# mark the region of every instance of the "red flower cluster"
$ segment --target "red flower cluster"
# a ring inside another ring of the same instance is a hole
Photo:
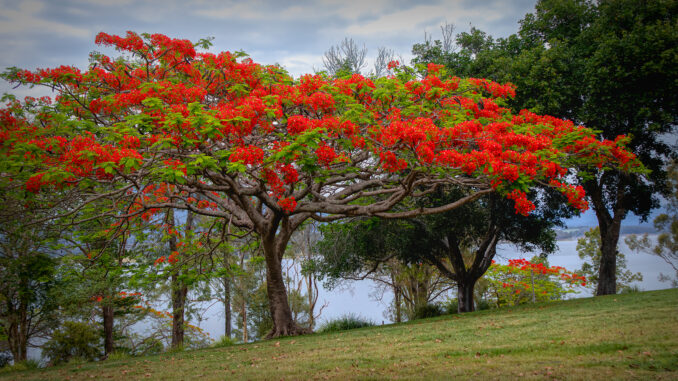
[[[529,200],[528,200],[525,192],[516,189],[507,195],[508,199],[514,200],[515,206],[516,214],[520,214],[525,216],[529,215],[529,213],[535,209],[535,205]]]
[[[329,165],[338,157],[334,149],[322,142],[315,152],[318,158],[318,162],[322,165],[329,169]]]
[[[514,116],[498,99],[515,96],[515,86],[482,79],[448,77],[442,65],[428,64],[421,79],[404,71],[397,77],[382,78],[376,83],[358,74],[334,80],[322,75],[305,75],[295,82],[276,67],[265,67],[231,53],[197,53],[191,42],[160,35],[141,36],[131,32],[122,37],[100,33],[95,42],[129,53],[135,60],[114,60],[103,55],[95,57],[97,65],[83,72],[73,67],[16,72],[16,81],[29,84],[49,84],[59,93],[52,104],[48,99],[41,109],[34,100],[11,103],[0,112],[0,157],[31,164],[31,175],[20,175],[28,191],[37,192],[46,185],[71,186],[82,180],[123,181],[143,167],[149,182],[160,181],[199,184],[215,180],[203,177],[205,171],[193,171],[201,155],[228,177],[228,164],[238,162],[247,166],[231,179],[247,190],[247,197],[257,198],[257,192],[274,196],[286,214],[310,200],[309,183],[334,193],[345,183],[323,184],[308,159],[339,174],[357,173],[356,181],[411,170],[420,178],[438,182],[451,177],[470,177],[515,201],[516,213],[528,214],[535,208],[524,193],[536,182],[547,183],[563,192],[572,206],[584,210],[587,206],[582,188],[564,184],[569,160],[596,166],[616,166],[628,169],[639,165],[634,155],[623,148],[628,138],[620,137],[614,141],[599,141],[591,131],[564,120],[523,111]],[[162,185],[157,189],[140,184],[143,196],[138,195],[128,213],[149,221],[158,210],[148,209],[153,203],[182,200],[201,209],[222,207],[211,201]],[[48,110],[70,115],[75,120],[93,122],[97,134],[67,130],[67,125]],[[170,173],[169,169],[182,172],[185,176],[152,177],[158,173]],[[306,156],[315,147],[315,158]],[[389,71],[400,63],[390,62]],[[97,121],[118,121],[113,125]]]
[[[281,207],[284,212],[289,214],[293,212],[296,209],[297,203],[294,197],[285,197],[287,198],[282,198],[278,201],[278,205]]]
[[[234,150],[236,151],[230,155],[229,160],[232,162],[240,162],[246,165],[253,165],[262,164],[264,157],[264,151],[259,147],[252,145],[247,145],[249,146],[238,147]]]

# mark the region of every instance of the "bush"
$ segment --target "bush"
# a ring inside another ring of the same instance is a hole
[[[109,354],[106,358],[106,360],[111,361],[126,359],[131,357],[130,353],[129,352],[124,350],[116,349],[115,351]]]
[[[420,307],[415,310],[414,316],[413,320],[427,318],[436,317],[445,314],[442,306],[438,304],[427,304]]]
[[[35,360],[28,360],[20,362],[13,364],[15,365],[6,366],[0,369],[0,373],[5,373],[18,371],[33,370],[39,368],[39,362]]]
[[[81,359],[85,361],[92,361],[99,357],[100,336],[97,329],[85,323],[79,322],[68,321],[63,323],[62,327],[54,332],[52,338],[46,342],[43,348],[43,355],[49,359],[51,364],[55,365],[67,362],[73,359]]]
[[[458,312],[458,299],[456,298],[450,298],[442,306],[444,310],[447,314],[457,314]]]
[[[362,317],[352,314],[346,314],[336,319],[330,320],[322,324],[318,331],[322,333],[329,332],[335,332],[366,327],[375,326],[375,323]]]
[[[621,294],[625,294],[638,293],[644,291],[637,285],[626,285],[628,286],[624,286],[620,287],[619,293]]]
[[[232,346],[235,345],[235,340],[231,338],[224,335],[223,335],[215,342],[210,346],[214,348],[219,348]]]
[[[8,365],[9,365],[13,358],[11,352],[7,351],[3,351],[1,352],[0,353],[0,368],[2,368]]]
[[[478,301],[476,306],[476,310],[480,311],[481,310],[488,310],[492,308],[492,307],[491,303],[487,300],[486,299],[482,299]]]

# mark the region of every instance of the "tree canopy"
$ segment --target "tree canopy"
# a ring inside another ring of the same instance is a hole
[[[18,190],[30,202],[31,194],[56,189],[77,189],[84,204],[104,200],[97,216],[117,219],[110,226],[110,235],[147,220],[168,207],[220,218],[232,225],[259,233],[267,270],[267,291],[274,326],[271,337],[306,332],[293,322],[281,270],[282,255],[292,233],[309,217],[324,222],[355,215],[400,218],[439,213],[456,208],[492,192],[513,200],[516,213],[528,215],[535,207],[526,195],[536,183],[562,191],[571,206],[585,211],[584,190],[568,182],[568,168],[609,167],[642,172],[642,166],[624,146],[629,139],[623,136],[600,141],[592,130],[569,121],[524,111],[514,115],[506,106],[506,100],[515,94],[514,86],[476,78],[463,79],[447,75],[443,66],[432,64],[412,68],[390,65],[391,75],[374,81],[357,74],[336,78],[308,74],[294,81],[281,67],[258,65],[240,53],[211,53],[198,50],[210,46],[206,40],[194,44],[187,40],[130,32],[125,36],[97,34],[96,44],[115,47],[122,55],[115,59],[99,53],[92,54],[90,67],[85,71],[69,66],[31,71],[12,68],[3,77],[19,84],[48,86],[56,92],[56,98],[12,100],[0,111],[0,179],[3,187],[20,183]],[[430,207],[408,206],[401,201],[423,196],[444,185],[460,187],[467,191],[463,197]]]

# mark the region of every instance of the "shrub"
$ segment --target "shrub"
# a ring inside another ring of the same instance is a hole
[[[92,361],[100,355],[99,351],[100,337],[98,330],[87,323],[68,321],[63,323],[62,327],[54,332],[52,338],[46,342],[43,348],[43,355],[49,359],[51,364],[55,365],[67,362],[73,359],[81,359],[87,361]]]
[[[14,365],[6,366],[0,369],[0,373],[5,373],[19,371],[31,370],[39,368],[39,362],[31,359],[32,360],[28,360],[16,363]]]
[[[10,364],[13,358],[11,352],[7,351],[4,351],[0,352],[0,368],[2,368]]]
[[[429,303],[416,309],[414,315],[414,319],[419,319],[435,317],[445,314],[442,306],[438,304],[433,304]]]
[[[624,294],[637,293],[642,292],[642,289],[637,285],[627,285],[625,286],[621,286],[619,292],[620,294]]]
[[[330,320],[322,324],[318,331],[322,333],[327,332],[335,332],[366,327],[375,326],[375,323],[360,316],[352,314],[346,314],[336,319]]]
[[[224,335],[223,335],[216,341],[210,346],[214,348],[219,348],[232,346],[235,345],[235,340],[231,338]]]
[[[476,310],[480,311],[481,310],[488,310],[492,308],[492,305],[488,300],[484,299],[479,299],[481,300],[477,301],[476,308]]]
[[[447,314],[457,314],[458,312],[458,299],[456,298],[450,298],[442,306],[444,310]]]

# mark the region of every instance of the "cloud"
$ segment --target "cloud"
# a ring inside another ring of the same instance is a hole
[[[487,9],[477,9],[463,7],[458,3],[444,3],[446,4],[428,5],[424,5],[416,6],[412,8],[384,14],[374,20],[367,22],[357,22],[352,24],[346,28],[347,33],[358,36],[393,35],[399,35],[415,33],[419,33],[426,27],[438,24],[444,21],[448,21],[458,25],[463,24],[468,20],[480,19],[486,22],[496,20],[502,17],[502,13],[497,10]]]
[[[24,34],[32,34],[36,33],[56,35],[68,37],[73,37],[81,39],[89,39],[93,35],[90,29],[72,25],[62,22],[54,21],[41,17],[42,10],[45,8],[45,4],[38,1],[31,0],[18,2],[18,6],[11,7],[5,2],[2,3],[3,12],[0,16],[0,35],[9,36],[7,35],[20,36]]]

